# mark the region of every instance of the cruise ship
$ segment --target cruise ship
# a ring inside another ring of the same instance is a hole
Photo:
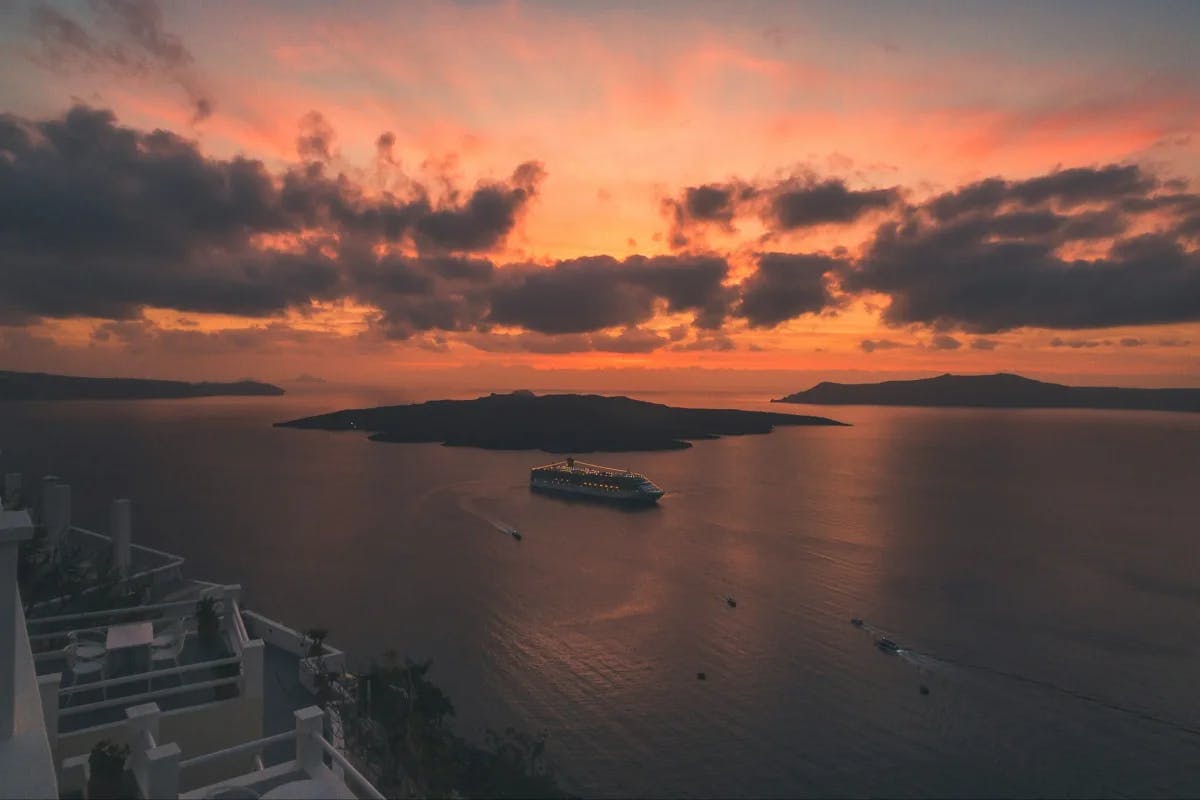
[[[624,469],[601,466],[568,458],[562,461],[533,468],[530,475],[530,485],[533,490],[566,494],[625,503],[656,503],[665,492],[644,476]]]

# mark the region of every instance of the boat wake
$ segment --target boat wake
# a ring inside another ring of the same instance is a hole
[[[1050,681],[998,668],[994,666],[940,657],[933,654],[897,645],[893,652],[902,660],[917,668],[921,672],[940,674],[947,677],[953,677],[954,670],[968,670],[1040,688],[1178,731],[1200,737],[1200,728],[1162,717]],[[878,641],[899,641],[894,636],[862,620],[856,619],[852,621],[855,626],[871,634]]]
[[[459,495],[458,500],[458,507],[467,514],[480,520],[498,531],[515,539],[521,540],[522,535],[516,527],[494,518],[479,510],[473,502],[474,498],[468,495]]]

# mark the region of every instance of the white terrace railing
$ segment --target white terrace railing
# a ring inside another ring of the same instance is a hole
[[[167,602],[40,617],[27,618],[31,645],[35,647],[35,661],[42,661],[63,656],[61,647],[46,647],[45,643],[55,644],[60,641],[64,643],[69,632],[104,632],[109,626],[131,622],[150,621],[160,622],[185,619],[195,614],[197,600],[193,598]],[[215,587],[212,593],[226,607],[219,610],[223,623],[235,615],[230,610],[240,595],[240,585]],[[238,635],[245,631],[238,618],[237,624],[229,623]]]
[[[322,736],[324,714],[319,707],[311,706],[294,712],[295,728],[290,731],[241,743],[216,751],[183,759],[180,747],[174,743],[158,744],[161,712],[153,702],[126,710],[126,739],[132,747],[127,765],[133,774],[141,796],[147,798],[181,798],[185,800],[200,800],[237,787],[260,792],[267,786],[279,787],[287,785],[295,791],[286,796],[300,798],[366,798],[384,800],[384,795]],[[182,791],[187,773],[204,768],[206,773],[215,765],[254,754],[255,770]],[[65,794],[86,785],[88,776],[87,755],[65,760],[60,788]],[[261,752],[267,746],[286,741],[295,741],[295,758],[267,768],[261,766]]]
[[[153,578],[180,570],[185,561],[184,557],[154,548],[130,542],[129,546],[132,553],[143,554],[143,558],[138,560],[150,562],[144,565],[141,570],[130,574],[127,579],[131,581],[149,577]],[[78,534],[100,540],[109,547],[115,546],[113,537],[74,525],[70,530]]]
[[[59,719],[116,707],[125,707],[163,698],[226,686],[238,686],[242,680],[240,672],[242,660],[238,655],[226,658],[206,661],[171,668],[152,670],[104,680],[74,684],[59,690]],[[238,674],[206,681],[182,682],[176,686],[118,696],[80,705],[66,705],[62,701],[74,694],[100,691],[105,695],[108,689],[133,684],[152,685],[152,681],[164,678],[184,675],[202,670],[216,669],[228,665],[238,665]]]
[[[208,592],[222,600],[221,618],[232,652],[229,656],[185,663],[175,667],[154,669],[100,680],[86,680],[61,687],[62,675],[41,675],[44,713],[55,731],[86,728],[97,722],[84,716],[113,709],[135,707],[151,701],[204,692],[208,701],[221,687],[230,687],[232,696],[261,697],[263,642],[250,640],[240,616],[238,601],[240,586],[213,586]],[[60,645],[70,632],[103,631],[111,624],[150,620],[158,622],[184,619],[194,614],[196,601],[189,600],[55,616],[29,620],[30,640],[52,646],[35,655],[35,661],[53,669],[52,661],[62,661],[64,654]],[[186,680],[198,672],[224,670],[234,673],[205,680]],[[163,679],[176,679],[179,684],[156,689]],[[101,698],[87,703],[75,702],[81,694]],[[144,691],[128,692],[131,686],[146,686]],[[113,697],[110,690],[126,688]],[[53,630],[36,630],[47,626]]]
[[[182,575],[182,569],[185,559],[181,556],[142,545],[125,542],[128,552],[123,556],[119,552],[122,545],[110,536],[77,526],[73,526],[68,529],[68,533],[96,541],[98,546],[109,548],[113,554],[114,563],[121,563],[125,560],[129,560],[130,566],[129,574],[121,580],[121,584],[133,584],[140,581],[148,581],[153,586],[179,579]],[[42,609],[51,608],[67,599],[66,595],[35,602],[29,606],[28,613],[35,614]],[[99,591],[100,586],[90,586],[80,591],[80,597]],[[143,556],[136,561],[144,562],[138,571],[133,571],[134,562],[132,559],[134,552]]]

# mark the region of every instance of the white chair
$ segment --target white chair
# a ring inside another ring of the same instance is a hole
[[[107,671],[106,660],[102,658],[98,659],[85,659],[79,657],[76,650],[77,645],[73,643],[67,646],[64,651],[66,655],[68,671],[71,677],[70,686],[78,685],[82,679],[92,675],[98,676],[96,680],[101,681],[105,680]],[[62,705],[65,706],[77,693],[72,693],[64,696]],[[107,700],[107,690],[102,685],[101,689],[103,698]]]
[[[74,657],[81,660],[94,660],[103,658],[107,655],[106,636],[105,632],[97,631],[70,631],[67,635],[69,645],[74,647]]]
[[[152,649],[157,648],[164,648],[174,644],[179,639],[184,638],[184,623],[182,619],[174,619],[156,626],[155,635],[151,644]]]
[[[162,646],[151,646],[151,668],[156,668],[159,663],[171,662],[175,667],[179,667],[179,658],[182,652],[187,636],[186,629],[181,628],[175,637]]]

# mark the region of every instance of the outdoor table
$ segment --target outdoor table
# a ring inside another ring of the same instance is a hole
[[[109,653],[110,665],[113,675],[130,674],[149,671],[149,647],[154,637],[152,622],[147,621],[110,626],[107,631],[106,646]]]

